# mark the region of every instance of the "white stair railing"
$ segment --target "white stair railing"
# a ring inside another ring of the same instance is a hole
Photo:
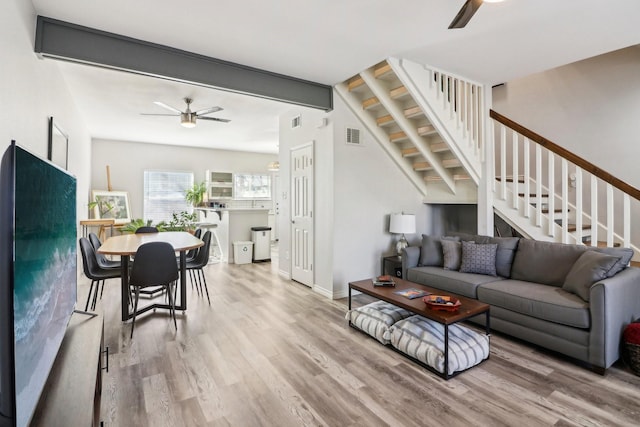
[[[491,110],[495,135],[498,140],[496,153],[497,171],[496,183],[500,183],[500,188],[494,189],[496,209],[510,217],[508,221],[524,234],[535,238],[570,243],[582,242],[594,246],[598,245],[600,236],[604,236],[606,246],[620,245],[633,248],[638,254],[638,248],[632,244],[632,213],[640,214],[640,191],[605,172],[583,159],[495,112]],[[559,207],[559,219],[556,215],[556,206]],[[535,143],[535,149],[531,148],[530,140]],[[640,229],[633,231],[640,237]],[[530,194],[532,185],[535,189],[534,194]]]

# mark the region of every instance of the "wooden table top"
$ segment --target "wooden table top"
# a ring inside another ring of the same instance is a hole
[[[194,249],[203,246],[204,242],[188,232],[161,232],[157,233],[125,234],[108,238],[100,247],[97,252],[108,255],[134,255],[139,247],[146,243],[160,241],[170,243],[173,247],[175,251],[182,251]]]
[[[362,280],[348,283],[350,288],[385,301],[442,324],[449,325],[489,311],[490,307],[489,305],[476,300],[427,286],[394,277],[395,287],[375,287],[371,279]],[[456,312],[439,311],[431,309],[426,306],[421,297],[413,299],[409,299],[395,293],[397,290],[412,288],[428,291],[433,295],[448,295],[459,299],[461,303],[460,309]]]

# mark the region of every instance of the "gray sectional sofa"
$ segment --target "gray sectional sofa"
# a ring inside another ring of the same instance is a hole
[[[640,317],[640,268],[627,267],[634,251],[624,248],[594,248],[586,246],[544,242],[514,237],[502,238],[454,233],[446,238],[423,235],[422,246],[406,247],[403,256],[403,277],[407,280],[480,300],[491,305],[491,328],[590,364],[595,371],[602,373],[618,359],[622,332],[627,324]],[[484,316],[473,319],[479,323],[484,323]]]

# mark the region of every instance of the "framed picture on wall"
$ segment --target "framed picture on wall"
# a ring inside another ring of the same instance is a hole
[[[128,192],[118,191],[112,191],[92,190],[92,200],[91,204],[94,210],[94,218],[99,219],[114,219],[116,224],[125,224],[131,221],[130,207],[129,203]]]
[[[63,169],[68,170],[68,136],[64,130],[60,127],[59,123],[55,122],[53,117],[49,117],[48,152],[48,160],[49,160]]]

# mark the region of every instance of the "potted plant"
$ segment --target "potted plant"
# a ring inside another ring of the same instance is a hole
[[[135,233],[138,228],[145,226],[155,226],[159,232],[167,231],[167,224],[163,221],[160,222],[154,225],[152,224],[152,220],[148,220],[146,221],[142,219],[133,219],[131,222],[120,228],[121,233],[131,233],[131,234]]]
[[[187,231],[193,233],[195,232],[196,225],[198,218],[197,212],[189,213],[186,211],[180,211],[182,212],[172,214],[172,218],[165,230],[174,231]]]
[[[205,182],[198,183],[194,183],[193,187],[186,191],[185,199],[194,207],[197,207],[203,205],[204,195],[207,190]]]

